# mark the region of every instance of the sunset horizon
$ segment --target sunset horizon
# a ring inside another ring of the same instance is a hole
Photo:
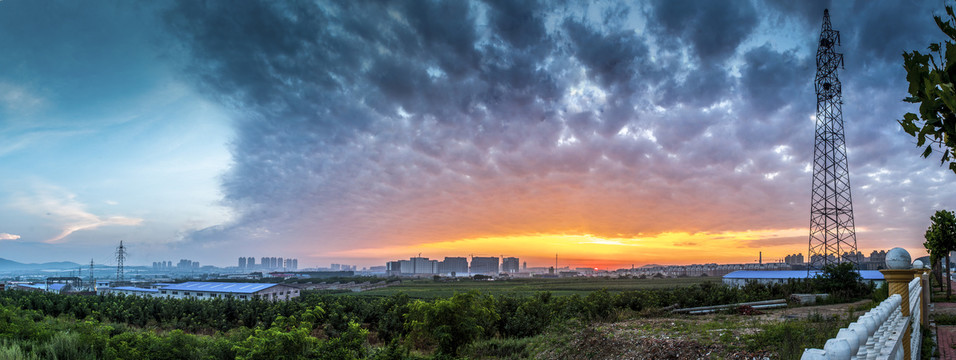
[[[908,89],[901,53],[924,48],[942,36],[931,18],[944,10],[930,4],[733,2],[552,3],[546,2],[275,2],[107,1],[95,6],[64,2],[49,7],[30,1],[0,0],[0,69],[0,146],[0,257],[22,262],[67,261],[116,265],[115,250],[121,240],[129,250],[128,265],[185,259],[216,266],[236,266],[238,257],[296,257],[302,267],[327,267],[334,263],[371,267],[411,257],[515,256],[530,267],[564,266],[613,270],[651,264],[755,263],[775,262],[790,254],[809,255],[815,124],[818,120],[814,78],[824,8],[842,35],[842,112],[857,248],[864,253],[901,247],[917,257],[927,254],[922,245],[931,214],[956,203],[952,172],[925,158],[896,121],[917,106],[903,102]],[[890,18],[902,25],[888,31]]]

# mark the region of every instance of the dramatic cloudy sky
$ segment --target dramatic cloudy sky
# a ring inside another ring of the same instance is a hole
[[[956,177],[920,152],[894,121],[915,108],[901,102],[907,87],[900,54],[943,39],[931,16],[943,12],[941,1],[776,2],[720,1],[652,1],[623,4],[617,1],[323,1],[95,2],[1,0],[0,19],[0,257],[27,262],[59,260],[113,262],[110,255],[120,239],[129,246],[133,264],[187,258],[209,264],[232,265],[239,256],[298,257],[304,266],[327,266],[332,262],[369,266],[411,256],[502,255],[526,258],[531,266],[547,264],[558,252],[562,265],[616,267],[654,263],[753,262],[760,250],[771,261],[792,253],[806,253],[815,104],[812,82],[823,9],[829,6],[834,27],[842,32],[844,112],[859,249],[866,251],[903,246],[919,257],[923,234],[935,209],[956,208]]]

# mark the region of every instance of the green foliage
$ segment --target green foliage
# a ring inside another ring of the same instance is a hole
[[[32,360],[39,359],[38,355],[30,352],[23,349],[18,342],[12,342],[5,340],[0,340],[0,359],[9,360]]]
[[[475,340],[493,336],[494,326],[499,317],[492,303],[493,298],[481,295],[475,292],[457,294],[447,299],[438,299],[430,303],[419,300],[413,303],[407,317],[406,327],[411,330],[410,336],[414,339],[437,344],[439,353],[451,355],[456,355],[461,347]]]
[[[924,235],[926,240],[923,246],[929,251],[931,258],[931,262],[937,263],[939,259],[944,258],[949,262],[949,253],[956,250],[956,215],[953,211],[939,210],[931,217],[931,224]],[[947,299],[951,294],[951,285],[947,281]],[[947,278],[950,278],[949,269],[947,265]]]
[[[720,283],[720,277],[702,278],[697,277],[683,278],[653,278],[649,279],[631,278],[588,278],[572,277],[551,279],[523,278],[498,279],[494,281],[475,280],[468,278],[460,278],[436,283],[430,280],[405,280],[399,285],[357,293],[339,294],[344,297],[374,297],[391,296],[399,293],[403,293],[414,299],[429,299],[451,297],[456,293],[477,290],[484,294],[509,296],[514,295],[533,296],[541,292],[549,292],[556,297],[577,294],[585,297],[592,292],[604,289],[613,294],[624,291],[666,289],[690,286],[705,283]]]
[[[765,349],[773,349],[779,359],[800,359],[805,348],[822,348],[826,341],[836,335],[840,328],[847,326],[850,320],[838,317],[812,316],[805,320],[790,320],[778,323],[768,324],[761,327],[761,331],[756,332],[744,339],[745,348],[755,351]]]
[[[285,330],[275,326],[267,329],[256,329],[255,333],[233,347],[236,354],[236,359],[245,360],[294,359],[306,359],[316,346],[317,340],[309,335],[309,330],[305,327],[295,327]]]
[[[413,359],[409,348],[397,339],[392,341],[386,346],[374,351],[370,354],[369,359],[374,360],[400,360]]]
[[[855,269],[853,264],[848,262],[844,262],[838,264],[825,266],[822,270],[821,274],[814,279],[816,283],[815,289],[828,294],[837,301],[845,301],[860,298],[872,294],[874,289],[863,283],[860,275]]]
[[[538,339],[530,337],[518,338],[496,338],[473,342],[464,348],[461,353],[470,359],[484,359],[488,358],[499,359],[523,359],[530,358],[532,354],[531,344]]]
[[[939,352],[934,338],[931,330],[927,327],[921,327],[921,337],[922,335],[920,354],[920,358],[924,360],[937,359],[939,358]]]
[[[939,314],[933,314],[933,318],[937,325],[956,325],[956,315],[950,314],[941,313]]]
[[[498,314],[508,314],[499,318],[498,330],[501,335],[507,337],[525,337],[537,334],[549,325],[553,317],[551,304],[551,294],[548,292],[543,292],[531,297],[526,297],[522,298],[514,297],[502,297],[498,299]]]
[[[872,301],[873,300],[874,304],[878,304],[885,300],[889,297],[888,289],[888,285],[884,284],[882,286],[875,288],[871,296]]]
[[[795,280],[778,284],[750,283],[740,289],[711,281],[684,283],[691,285],[668,288],[641,288],[625,291],[601,290],[558,296],[550,292],[540,292],[493,295],[472,291],[432,300],[415,300],[403,293],[377,297],[363,296],[344,296],[307,292],[293,301],[277,302],[257,301],[166,299],[117,296],[81,296],[12,291],[0,292],[0,351],[38,355],[42,358],[209,359],[319,358],[334,359],[370,358],[377,359],[402,359],[433,354],[436,358],[467,357],[497,357],[509,351],[519,354],[544,352],[537,344],[545,337],[566,334],[553,329],[584,328],[573,324],[591,324],[613,321],[624,315],[659,316],[668,312],[659,310],[670,306],[687,307],[786,298],[793,292],[808,292],[825,285],[837,290],[851,288],[845,282],[849,275],[836,270],[827,283],[815,280]],[[593,285],[575,281],[559,282],[548,282],[578,289]],[[618,280],[598,279],[597,284],[605,285]],[[629,284],[633,281],[654,281],[625,279],[620,284]],[[595,342],[607,341],[593,333]]]
[[[912,113],[905,114],[902,120],[898,121],[906,133],[917,138],[917,147],[925,148],[922,155],[925,159],[932,154],[934,145],[943,152],[940,165],[950,162],[949,168],[956,173],[956,134],[956,90],[953,83],[956,78],[956,44],[951,40],[956,40],[956,29],[953,25],[956,20],[952,7],[947,6],[946,11],[949,17],[945,22],[940,16],[934,16],[937,25],[944,34],[950,38],[943,43],[933,43],[929,45],[927,55],[917,51],[903,52],[904,65],[907,75],[909,97],[905,98],[905,102],[919,104],[919,115]]]
[[[368,330],[363,329],[358,323],[350,322],[348,325],[348,329],[339,336],[322,343],[320,343],[315,358],[322,359],[353,359],[364,358],[367,354],[365,345],[368,334]]]
[[[41,357],[47,359],[95,359],[95,353],[91,348],[84,346],[79,334],[74,332],[58,332],[47,342],[43,343],[35,349],[35,353]]]
[[[925,239],[924,246],[929,250],[932,257],[938,258],[947,253],[956,250],[956,215],[953,211],[939,210],[930,218],[932,222],[925,234]]]

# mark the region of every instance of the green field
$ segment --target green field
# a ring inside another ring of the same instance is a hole
[[[611,292],[618,292],[632,290],[683,287],[706,282],[718,282],[722,279],[718,277],[687,277],[689,278],[641,279],[572,278],[552,279],[516,279],[487,281],[464,279],[445,281],[423,280],[403,280],[400,285],[395,285],[385,288],[355,293],[349,292],[342,295],[367,296],[386,296],[402,292],[413,298],[424,298],[449,297],[458,292],[464,292],[476,290],[486,294],[505,295],[529,295],[539,292],[548,291],[557,296],[576,294],[585,295],[593,291],[605,289]]]

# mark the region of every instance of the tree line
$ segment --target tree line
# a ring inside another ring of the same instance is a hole
[[[740,288],[709,282],[680,288],[639,290],[614,293],[602,290],[585,295],[554,296],[547,291],[530,296],[484,294],[474,291],[428,301],[415,299],[401,293],[384,297],[346,296],[307,292],[293,301],[273,302],[257,300],[214,299],[210,300],[149,298],[123,295],[84,296],[15,291],[0,292],[0,342],[0,350],[16,346],[25,353],[48,354],[56,344],[78,342],[87,355],[72,358],[112,358],[117,354],[182,354],[168,349],[172,345],[188,348],[199,358],[361,358],[394,359],[407,358],[415,353],[433,353],[439,356],[455,356],[467,345],[480,340],[496,338],[525,338],[541,334],[551,327],[569,321],[589,322],[612,321],[622,316],[654,316],[664,307],[690,307],[785,298],[793,293],[830,292],[837,300],[870,296],[874,288],[861,283],[850,268],[832,268],[826,277],[775,284],[750,283]],[[129,357],[161,358],[156,356],[133,356]]]

